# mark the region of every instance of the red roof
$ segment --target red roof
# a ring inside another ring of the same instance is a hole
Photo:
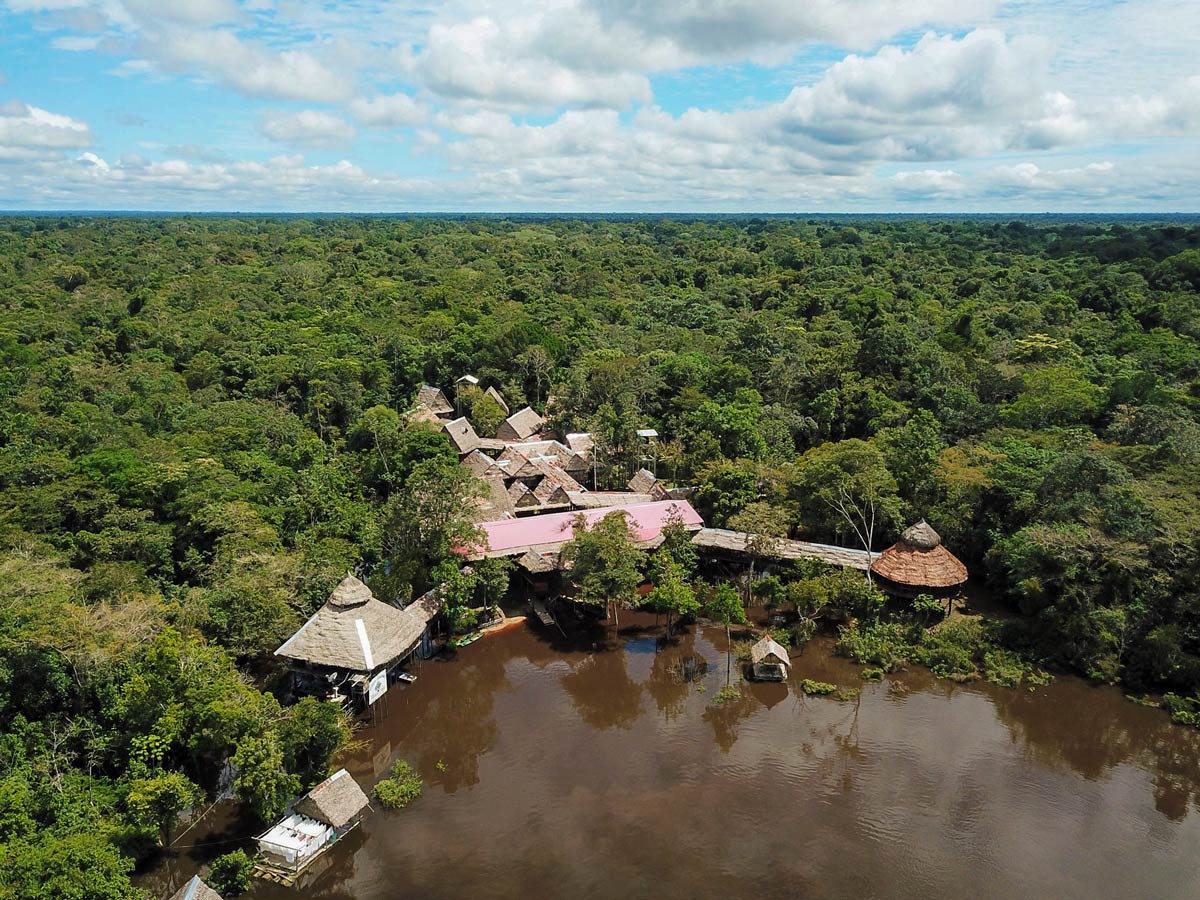
[[[670,518],[673,510],[677,510],[685,527],[692,529],[703,527],[703,520],[688,502],[679,500],[669,500],[612,508],[602,508],[479,523],[486,536],[489,555],[503,555],[507,552],[532,546],[566,543],[573,537],[575,517],[582,515],[589,526],[608,515],[625,512],[635,534],[635,540],[639,542],[648,541],[658,537]]]

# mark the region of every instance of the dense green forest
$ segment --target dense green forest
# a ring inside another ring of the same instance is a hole
[[[618,483],[633,463],[634,428],[659,429],[659,474],[699,488],[696,505],[712,526],[773,516],[795,536],[846,544],[856,540],[820,496],[829,480],[868,472],[881,503],[880,550],[910,521],[925,516],[981,583],[1018,613],[1014,642],[1043,664],[1137,689],[1194,696],[1200,681],[1200,224],[1173,223],[970,220],[556,220],[85,218],[43,216],[0,219],[0,898],[136,896],[127,879],[134,861],[168,838],[179,811],[212,794],[227,758],[238,764],[237,794],[267,818],[297,789],[318,780],[348,727],[337,710],[312,700],[284,708],[272,691],[271,651],[311,613],[347,569],[392,560],[379,589],[396,597],[424,586],[448,542],[422,525],[437,517],[437,484],[456,491],[457,456],[437,430],[404,420],[421,383],[449,386],[465,372],[545,411],[560,430],[594,430],[606,451],[602,478]]]

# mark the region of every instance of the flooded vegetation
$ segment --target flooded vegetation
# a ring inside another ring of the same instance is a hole
[[[342,762],[365,788],[387,775],[396,759],[408,760],[426,782],[423,794],[403,811],[376,809],[356,831],[335,846],[301,889],[313,898],[625,896],[890,897],[1186,897],[1200,892],[1200,733],[1171,724],[1162,712],[1132,704],[1117,691],[1067,677],[1035,689],[953,684],[918,670],[863,683],[859,666],[832,655],[830,642],[820,637],[795,654],[787,684],[744,684],[736,697],[716,703],[727,676],[723,630],[692,627],[665,645],[651,615],[625,616],[619,642],[601,630],[572,640],[527,625],[499,633],[421,667],[416,684],[395,686]],[[160,896],[228,845],[194,848],[140,880]],[[835,684],[853,699],[807,696],[798,687],[804,679]],[[259,881],[249,895],[264,900],[298,895]]]

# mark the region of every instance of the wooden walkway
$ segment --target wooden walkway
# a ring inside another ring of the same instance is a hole
[[[779,538],[777,553],[772,554],[772,558],[787,560],[804,559],[815,559],[835,566],[866,571],[870,565],[867,552],[863,550]],[[749,533],[703,527],[693,536],[693,544],[702,550],[733,553],[741,555],[746,553],[746,544],[755,536]],[[877,558],[878,554],[873,554],[870,559]]]

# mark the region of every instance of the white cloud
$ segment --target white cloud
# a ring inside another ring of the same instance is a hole
[[[36,158],[56,154],[61,151],[86,147],[92,143],[92,135],[87,124],[68,116],[54,113],[17,101],[0,104],[0,159]]]
[[[136,19],[160,20],[197,25],[208,25],[232,21],[238,17],[237,6],[230,0],[121,0],[121,4],[130,16]]]
[[[351,79],[329,69],[310,53],[299,50],[276,51],[242,40],[233,31],[219,30],[169,29],[159,35],[141,42],[144,55],[168,71],[201,73],[250,95],[324,102],[334,102],[348,99],[352,89]]]
[[[82,52],[96,49],[100,42],[101,38],[97,36],[58,36],[51,41],[51,45],[56,49],[72,52]]]
[[[409,95],[402,93],[387,95],[381,95],[369,98],[357,98],[350,103],[349,109],[359,122],[370,127],[390,128],[411,126],[423,122],[427,116],[426,110]]]
[[[286,113],[278,111],[267,111],[260,122],[262,133],[274,141],[313,147],[334,147],[347,144],[357,136],[354,127],[344,120],[329,113],[317,110],[303,110],[297,113]]]
[[[528,42],[531,35],[520,33],[521,22],[503,24],[483,16],[467,22],[432,26],[426,45],[413,64],[415,72],[429,89],[447,98],[512,106],[555,107],[567,104],[589,106],[625,107],[632,102],[648,102],[652,96],[646,76],[632,72],[599,73],[576,69],[531,52]]]

